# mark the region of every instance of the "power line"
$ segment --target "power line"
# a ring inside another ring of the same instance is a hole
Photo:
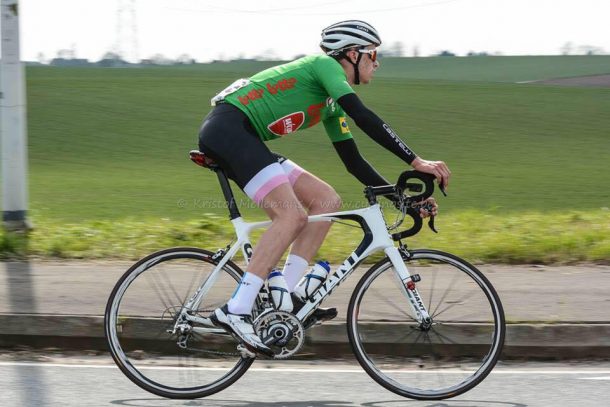
[[[321,6],[319,5],[312,5],[290,8],[282,8],[259,10],[248,10],[227,8],[210,5],[211,9],[206,10],[198,9],[177,8],[171,7],[170,10],[193,12],[211,14],[248,14],[267,15],[271,14],[277,16],[321,16],[336,15],[338,11],[301,13],[284,13],[287,11],[307,9]],[[419,4],[413,4],[404,6],[400,6],[383,9],[375,9],[365,10],[351,9],[349,14],[366,14],[385,13],[395,11],[418,8],[422,8],[444,4],[455,2],[460,0],[442,0],[434,2],[426,2]],[[343,3],[346,1],[342,0],[341,1],[329,2],[324,3],[322,7]]]
[[[169,9],[179,10],[212,13],[216,12],[219,13],[223,12],[230,13],[255,14],[266,14],[281,11],[287,11],[308,9],[333,5],[350,2],[350,0],[335,0],[337,1],[323,2],[293,7],[274,8],[268,9],[256,9],[252,10],[236,9],[224,7],[220,7],[216,5],[206,5],[211,8],[215,10],[190,9],[174,8]]]

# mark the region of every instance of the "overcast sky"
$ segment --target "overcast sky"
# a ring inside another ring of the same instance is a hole
[[[321,29],[334,22],[354,18],[368,21],[379,30],[385,45],[400,41],[404,43],[406,55],[411,55],[416,46],[422,56],[448,49],[462,56],[470,51],[500,52],[505,55],[557,55],[565,43],[572,42],[575,53],[581,45],[596,46],[610,53],[610,0],[304,0],[227,0],[223,1],[181,0],[20,0],[21,46],[23,60],[37,60],[40,52],[47,60],[55,57],[59,49],[75,49],[77,57],[98,60],[106,52],[119,48],[129,59],[144,58],[159,53],[171,58],[187,53],[198,61],[260,55],[273,48],[278,57],[288,59],[298,54],[316,53]],[[123,23],[118,25],[119,4],[124,4]],[[134,5],[135,19],[129,15],[129,3]]]

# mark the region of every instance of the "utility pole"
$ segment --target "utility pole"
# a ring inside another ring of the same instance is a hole
[[[8,230],[26,231],[29,227],[27,216],[28,193],[27,172],[26,100],[25,95],[25,77],[24,68],[20,58],[19,25],[19,13],[18,0],[1,0],[1,48],[0,85],[1,113],[0,117],[1,125],[2,195],[3,223]]]
[[[122,60],[133,63],[139,63],[139,57],[138,34],[136,15],[136,5],[135,0],[118,0],[118,4],[116,18],[116,34],[115,53],[119,55]]]

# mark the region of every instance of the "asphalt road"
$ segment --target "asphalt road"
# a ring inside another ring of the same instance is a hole
[[[338,362],[256,362],[248,373],[230,388],[205,399],[189,400],[170,400],[159,398],[140,389],[123,376],[107,357],[76,358],[72,357],[56,358],[39,356],[28,361],[19,361],[12,357],[0,358],[0,407],[20,406],[144,406],[148,407],[169,406],[306,407],[311,406],[334,407],[360,406],[381,407],[414,406],[443,407],[487,406],[492,407],[553,406],[605,406],[610,392],[610,362],[548,363],[522,363],[500,364],[484,382],[469,392],[454,399],[436,402],[413,401],[396,396],[375,383],[357,366],[348,361]]]

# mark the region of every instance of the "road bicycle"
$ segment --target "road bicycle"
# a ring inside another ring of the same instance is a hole
[[[487,278],[474,266],[454,255],[436,250],[408,248],[403,240],[419,232],[423,224],[418,210],[434,190],[433,177],[414,171],[402,172],[395,185],[367,187],[364,192],[369,205],[360,209],[309,216],[309,222],[330,222],[349,223],[362,229],[363,239],[354,251],[330,273],[328,278],[295,314],[274,309],[267,288],[263,287],[256,301],[253,313],[254,326],[261,339],[275,351],[274,359],[288,359],[298,354],[304,344],[313,311],[373,253],[383,252],[384,257],[365,272],[352,293],[347,312],[347,333],[349,342],[360,365],[380,385],[401,396],[423,400],[435,400],[453,397],[472,389],[490,373],[500,356],[506,332],[504,313],[499,297]],[[188,247],[171,248],[154,253],[138,261],[119,279],[109,298],[105,313],[105,333],[113,359],[124,374],[141,388],[162,397],[184,399],[209,396],[230,386],[245,373],[257,357],[226,332],[214,326],[207,316],[229,299],[244,271],[232,260],[241,248],[246,265],[253,254],[249,234],[254,230],[268,227],[271,222],[248,223],[241,216],[225,172],[202,153],[192,150],[190,159],[217,174],[236,234],[236,241],[213,251]],[[400,212],[395,223],[387,225],[380,203],[376,199],[381,196],[392,198]],[[411,217],[411,228],[397,231],[405,219]],[[434,230],[433,217],[429,226]]]

